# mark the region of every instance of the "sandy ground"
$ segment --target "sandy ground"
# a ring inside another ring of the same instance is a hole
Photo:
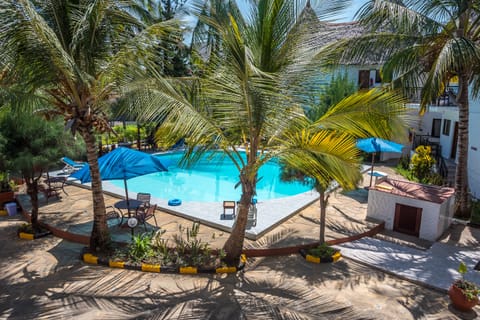
[[[23,223],[18,216],[0,218],[0,319],[252,319],[474,319],[478,313],[460,314],[452,308],[446,295],[400,279],[347,259],[342,259],[334,264],[313,264],[305,261],[300,255],[266,258],[249,259],[245,270],[235,275],[197,275],[193,276],[146,273],[87,265],[78,259],[83,246],[52,237],[28,241],[16,238],[16,228]],[[336,238],[366,230],[370,226],[365,221],[366,196],[362,190],[351,193],[337,192],[330,197],[327,238]],[[284,246],[318,240],[318,204],[313,204],[255,242],[247,241],[246,247]],[[42,207],[41,219],[68,229],[75,225],[87,224],[91,217],[90,195],[88,190],[75,187],[67,187],[68,196],[64,196],[61,201]],[[156,215],[160,225],[171,235],[178,233],[179,226],[190,226],[191,222],[159,211]],[[211,243],[213,247],[221,247],[228,234],[202,225],[200,229],[202,238]],[[468,231],[455,229],[444,237],[444,242],[462,238],[461,245],[473,245],[478,237],[465,235]],[[111,204],[118,199],[106,197],[107,204]],[[130,234],[117,228],[113,232]],[[399,241],[410,243],[409,239]],[[390,168],[380,168],[384,172]]]

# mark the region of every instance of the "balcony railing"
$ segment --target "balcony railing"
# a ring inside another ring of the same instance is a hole
[[[457,104],[456,98],[458,90],[458,86],[448,86],[442,95],[430,103],[433,106],[456,106]],[[420,103],[421,99],[421,92],[422,88],[412,88],[407,90],[408,94],[407,93],[407,98],[410,103]]]

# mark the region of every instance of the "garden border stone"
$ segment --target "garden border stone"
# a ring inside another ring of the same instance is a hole
[[[190,266],[184,267],[180,267],[164,266],[144,263],[138,264],[129,264],[123,261],[118,261],[108,260],[94,255],[88,252],[88,248],[85,248],[81,256],[81,260],[89,264],[93,264],[105,266],[112,268],[116,268],[134,270],[146,272],[163,273],[194,274],[212,274],[235,273],[244,269],[246,262],[246,256],[243,254],[241,255],[240,262],[238,267],[231,266],[227,267],[210,268],[194,267]]]
[[[52,232],[50,231],[44,231],[46,232],[36,233],[35,234],[24,232],[18,232],[17,234],[19,238],[27,240],[32,240],[44,237],[52,234]]]

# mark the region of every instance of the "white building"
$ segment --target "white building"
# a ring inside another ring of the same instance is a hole
[[[367,217],[373,218],[385,221],[385,228],[418,237],[425,240],[434,241],[438,239],[451,223],[454,212],[454,189],[452,188],[427,185],[411,182],[394,180],[387,178],[369,189]]]

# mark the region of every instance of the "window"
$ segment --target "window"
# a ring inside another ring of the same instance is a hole
[[[444,119],[443,124],[443,129],[442,134],[448,136],[450,132],[451,120]]]
[[[434,137],[440,137],[441,123],[441,119],[433,119],[432,128],[431,136]]]

